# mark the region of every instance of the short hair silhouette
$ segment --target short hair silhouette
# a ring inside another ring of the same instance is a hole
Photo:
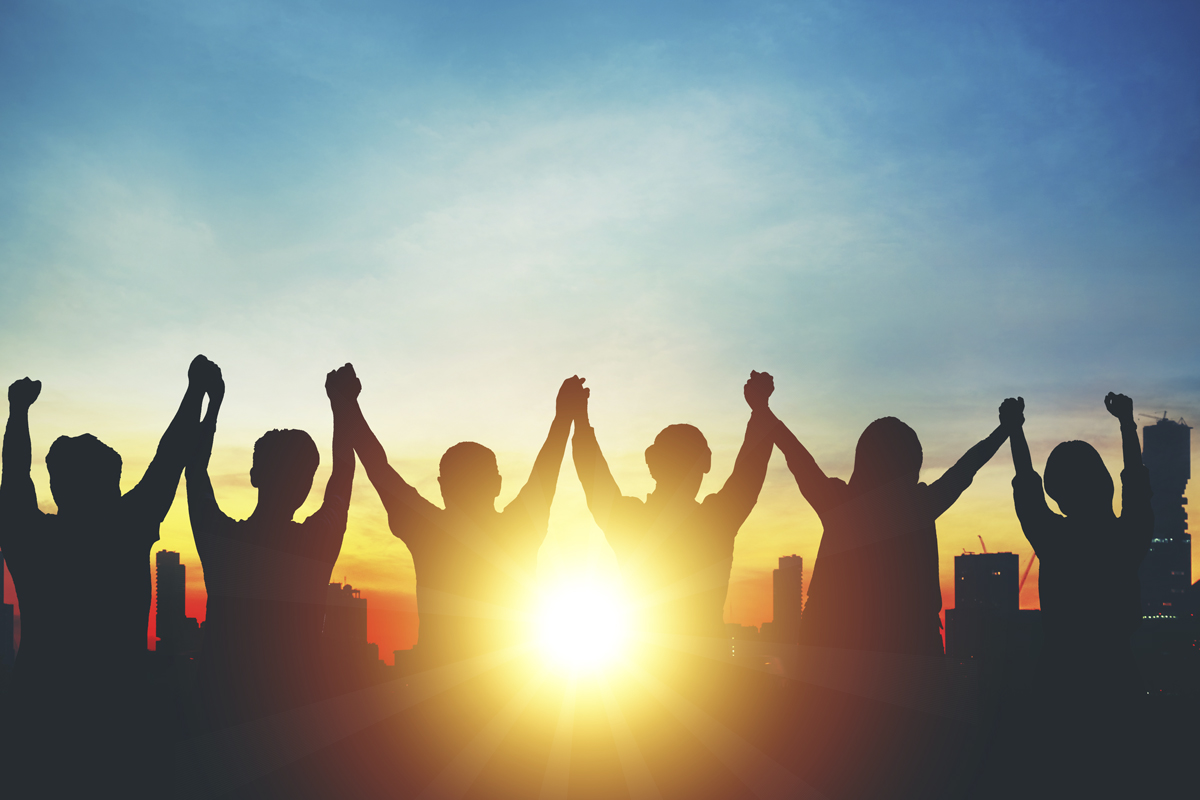
[[[499,472],[495,452],[485,446],[474,442],[460,442],[449,448],[442,457],[439,463],[439,472],[441,477],[457,481],[468,481],[481,477],[491,477]]]
[[[496,456],[492,450],[476,442],[460,442],[449,448],[439,461],[439,483],[444,498],[448,496],[459,499],[489,501],[498,496],[500,488],[500,478]]]
[[[923,461],[923,450],[916,432],[905,423],[894,417],[885,417],[874,420],[863,432],[857,443],[851,484],[868,488],[911,476],[913,482],[917,480]]]
[[[255,487],[292,485],[311,481],[320,463],[319,451],[309,434],[303,430],[287,429],[274,429],[266,433],[256,441],[253,452],[252,469]]]
[[[698,428],[689,424],[674,424],[666,427],[657,435],[654,442],[645,452],[645,459],[652,477],[658,482],[669,481],[698,470],[702,474],[707,474],[711,467],[711,451],[704,436]]]
[[[1046,462],[1044,482],[1045,491],[1055,500],[1065,515],[1093,512],[1097,510],[1111,510],[1114,492],[1113,481],[1100,455],[1091,444],[1083,441],[1074,440],[1059,444],[1051,453]]]
[[[122,469],[122,459],[116,451],[89,433],[74,437],[62,436],[55,440],[48,452],[45,460],[50,475],[51,491],[56,503],[60,508],[83,500],[105,495],[120,496],[120,480]]]

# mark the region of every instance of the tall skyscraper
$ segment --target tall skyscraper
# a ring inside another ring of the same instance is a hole
[[[772,597],[773,619],[770,628],[770,637],[778,642],[791,644],[798,643],[803,606],[803,558],[794,554],[778,558],[779,567],[772,571]]]
[[[367,641],[367,600],[361,596],[361,591],[348,584],[330,583],[327,589],[325,612],[322,634],[322,647],[327,679],[331,681],[331,685],[342,691],[367,684],[372,678],[372,670],[379,665],[378,646]]]
[[[1019,558],[1014,553],[985,553],[981,554],[965,554],[955,557],[955,607],[946,611],[946,648],[948,657],[963,660],[1004,652],[1010,629],[1019,612]]]
[[[15,659],[15,653],[13,645],[14,631],[14,606],[6,602],[4,583],[3,579],[4,571],[4,555],[0,552],[0,665],[11,666]]]
[[[183,651],[185,647],[185,634],[187,623],[185,608],[186,566],[181,563],[179,553],[170,551],[159,551],[156,556],[156,651],[173,654]]]
[[[1018,610],[1019,606],[1018,594],[1019,582],[1019,559],[1015,553],[999,553],[967,554],[955,557],[955,608],[982,608],[1005,612]]]
[[[332,583],[328,585],[323,633],[324,645],[328,650],[344,653],[351,652],[357,653],[367,647],[367,600],[361,597],[361,590],[355,589],[349,584]]]
[[[1187,526],[1186,500],[1183,496],[1190,473],[1190,427],[1183,423],[1169,420],[1164,417],[1154,424],[1143,427],[1143,460],[1148,469],[1153,493],[1152,505],[1155,518],[1154,532],[1149,550],[1140,568],[1143,616],[1149,618],[1175,618],[1181,615],[1191,583],[1191,544]]]

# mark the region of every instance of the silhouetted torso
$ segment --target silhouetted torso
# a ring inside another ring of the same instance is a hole
[[[397,477],[379,492],[393,519],[392,532],[406,544],[413,556],[419,617],[418,653],[426,665],[440,664],[516,644],[522,639],[534,596],[538,552],[546,534],[547,522],[543,514],[531,514],[523,502],[513,502],[500,513],[489,509],[477,517],[440,508],[421,497],[417,490]],[[394,512],[400,506],[408,513]]]
[[[722,491],[706,496],[701,503],[691,498],[668,499],[650,495],[646,501],[618,494],[609,500],[594,500],[599,490],[589,483],[590,465],[604,463],[593,428],[577,424],[572,443],[574,457],[597,522],[617,556],[626,590],[634,605],[635,624],[649,631],[707,637],[724,636],[723,615],[732,563],[735,537],[757,500],[762,481],[731,482]],[[764,473],[772,445],[765,422],[755,422],[763,429],[749,434],[756,457]]]
[[[244,718],[285,708],[311,697],[316,688],[327,587],[339,553],[346,522],[345,509],[323,509],[299,524],[290,520],[281,525],[265,525],[253,520],[236,521],[217,511],[204,525],[193,527],[208,594],[201,676],[211,697],[219,698],[218,719]]]
[[[942,654],[939,615],[941,604],[935,519],[942,504],[936,496],[949,487],[893,484],[859,494],[840,479],[829,478],[805,492],[824,525],[824,530],[808,593],[802,628],[802,640],[806,645],[929,655]]]
[[[1035,472],[1019,473],[1013,480],[1015,507],[1024,532],[1041,561],[1038,581],[1044,631],[1043,660],[1052,671],[1069,670],[1063,679],[1077,685],[1092,675],[1101,682],[1135,680],[1129,639],[1141,620],[1138,568],[1148,549],[1153,530],[1148,471],[1143,467],[1122,471],[1122,514],[1090,523],[1052,513],[1044,498],[1041,479]]]
[[[35,510],[0,522],[0,540],[21,604],[22,639],[13,677],[19,682],[56,680],[60,674],[76,674],[85,663],[87,673],[120,673],[145,653],[151,596],[150,549],[159,536],[160,511],[132,492],[116,500],[111,507],[86,517],[65,518]],[[68,690],[75,680],[58,689]]]

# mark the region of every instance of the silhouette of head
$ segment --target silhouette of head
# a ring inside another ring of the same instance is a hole
[[[1063,513],[1069,517],[1076,515],[1090,516],[1106,512],[1112,513],[1114,486],[1112,479],[1098,452],[1088,443],[1081,441],[1067,441],[1055,447],[1046,462],[1044,482],[1045,490],[1057,503]]]
[[[460,442],[447,450],[440,462],[438,479],[444,501],[447,508],[476,508],[481,507],[494,508],[494,502],[500,491],[501,480],[494,452],[482,445],[472,442]]]
[[[874,420],[862,433],[856,447],[855,461],[851,484],[863,489],[870,489],[892,482],[917,483],[923,459],[923,451],[916,433],[906,424],[893,416]]]
[[[697,493],[704,476],[711,468],[711,451],[703,434],[694,426],[687,424],[675,424],[664,428],[657,436],[654,442],[645,452],[646,462],[652,476],[658,485],[656,490],[664,488],[674,492],[681,491],[692,498]]]
[[[293,513],[300,507],[309,494],[320,458],[316,445],[308,434],[302,430],[276,429],[266,433],[255,442],[250,478],[251,484],[259,490],[260,504],[265,500]]]
[[[60,512],[87,510],[119,498],[122,460],[117,452],[89,433],[75,437],[62,436],[55,440],[46,456],[46,464],[50,475],[51,491]]]

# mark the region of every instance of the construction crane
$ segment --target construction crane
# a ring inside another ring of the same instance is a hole
[[[988,553],[986,546],[983,539],[981,535],[977,535],[979,539],[983,553],[986,554]]]
[[[1036,551],[1031,557],[1021,578],[1018,589],[1018,594],[1019,594],[1024,585],[1033,565],[1037,558]]]

